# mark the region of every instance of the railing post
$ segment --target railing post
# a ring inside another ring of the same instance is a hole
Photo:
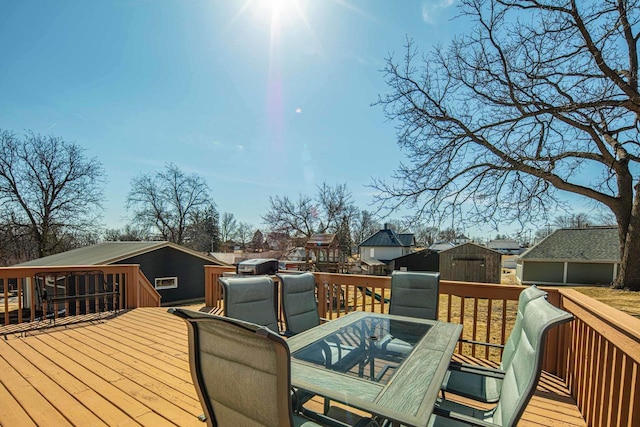
[[[318,275],[314,274],[316,281],[316,291],[318,302],[318,308],[319,314],[321,318],[327,318],[327,289],[325,285],[323,280],[319,280]]]

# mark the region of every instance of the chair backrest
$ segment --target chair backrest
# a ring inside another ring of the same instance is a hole
[[[393,271],[391,279],[391,300],[389,310],[389,314],[436,320],[438,317],[439,297],[439,283],[440,273],[434,272],[407,272]]]
[[[280,282],[281,300],[287,333],[296,334],[304,331],[320,324],[320,319],[315,291],[316,287],[314,274],[308,272],[300,274],[276,274]]]
[[[246,321],[267,327],[273,331],[278,333],[277,306],[274,281],[268,276],[241,276],[239,277],[221,277],[219,280],[223,287],[224,311],[225,316]]]
[[[521,292],[519,296],[518,305],[515,323],[503,350],[500,368],[505,370],[509,367],[515,351],[518,345],[521,334],[524,311],[529,302],[537,298],[546,297],[547,292],[541,290],[534,285],[532,285]]]
[[[546,336],[549,330],[558,325],[573,320],[573,315],[552,305],[544,298],[537,298],[528,302],[525,308],[520,338],[512,359],[503,379],[500,394],[500,398],[493,414],[493,423],[505,427],[515,426],[522,415],[526,406],[534,393],[541,373],[545,346]]]
[[[277,334],[267,328],[240,320],[171,307],[168,311],[186,320],[188,326],[189,356],[191,374],[209,426],[247,426],[252,425],[275,426],[293,426],[292,407],[290,396],[290,353],[286,342]]]

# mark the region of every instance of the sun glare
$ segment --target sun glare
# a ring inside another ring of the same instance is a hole
[[[254,0],[252,6],[253,14],[256,19],[262,22],[268,23],[272,28],[278,26],[291,25],[301,18],[304,20],[303,14],[300,8],[299,2],[295,0]]]

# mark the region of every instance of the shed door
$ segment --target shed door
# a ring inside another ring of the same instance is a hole
[[[485,275],[486,268],[484,259],[467,259],[469,258],[457,259],[453,258],[455,264],[452,269],[452,280],[456,281],[479,282],[486,282]]]

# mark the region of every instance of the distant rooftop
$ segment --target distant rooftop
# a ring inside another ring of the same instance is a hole
[[[387,227],[381,230],[380,230],[362,242],[359,246],[376,247],[394,247],[392,246],[410,247],[414,245],[414,234],[407,233],[399,234]]]
[[[198,252],[186,248],[176,244],[165,241],[153,241],[151,242],[106,242],[67,251],[18,264],[15,266],[49,266],[94,265],[109,264],[138,255],[156,250],[165,247],[171,247],[184,252],[215,262],[215,259]]]
[[[589,228],[569,228],[556,230],[540,242],[522,254],[520,258],[524,259],[557,260],[613,261],[620,261],[621,257],[617,227],[593,227]]]

